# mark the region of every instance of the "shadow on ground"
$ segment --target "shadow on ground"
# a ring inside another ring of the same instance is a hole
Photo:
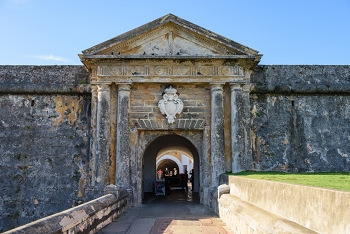
[[[213,211],[200,204],[198,193],[194,193],[178,189],[171,190],[169,195],[163,196],[157,196],[149,194],[145,195],[143,204],[139,206],[133,207],[128,210],[115,220],[115,221],[98,232],[99,234],[134,233],[140,234],[147,233],[157,234],[162,233],[232,233],[227,229],[225,224],[221,220]]]

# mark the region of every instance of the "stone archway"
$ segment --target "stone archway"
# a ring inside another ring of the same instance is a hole
[[[171,146],[178,146],[187,148],[191,153],[193,157],[194,163],[194,192],[200,192],[200,161],[198,149],[196,147],[191,141],[182,136],[173,134],[167,135],[159,136],[150,143],[144,152],[142,160],[142,195],[145,193],[154,191],[154,184],[156,176],[156,159],[158,152],[164,148]]]
[[[178,169],[179,173],[181,173],[181,171],[180,171],[183,165],[181,161],[175,157],[171,155],[165,155],[160,158],[162,159],[157,160],[156,163],[157,171],[159,166],[159,168],[165,167],[170,168],[170,169],[174,167],[174,166],[167,166],[170,165],[175,165]]]

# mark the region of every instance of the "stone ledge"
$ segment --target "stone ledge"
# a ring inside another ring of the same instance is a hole
[[[94,233],[110,223],[127,208],[127,200],[128,194],[125,193],[120,196],[118,200],[114,194],[109,194],[96,199],[78,206],[33,222],[19,227],[6,232],[3,234],[27,234],[68,233]]]
[[[349,192],[292,184],[271,181],[246,178],[235,176],[229,176],[230,195],[237,197],[244,201],[284,218],[321,233],[349,233],[350,229],[349,219],[348,215],[350,211],[350,203],[349,205],[350,196]]]
[[[219,213],[220,217],[226,224],[234,233],[243,233],[260,234],[264,233],[293,234],[307,233],[312,234],[317,233],[298,224],[294,222],[288,220],[282,217],[275,215],[255,206],[241,200],[239,198],[229,194],[223,194],[219,200]]]

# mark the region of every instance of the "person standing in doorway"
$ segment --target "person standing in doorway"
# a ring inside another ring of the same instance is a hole
[[[169,171],[167,167],[164,172],[165,176],[169,176]]]
[[[162,179],[162,175],[163,173],[161,169],[160,168],[157,172],[157,179],[160,180]]]

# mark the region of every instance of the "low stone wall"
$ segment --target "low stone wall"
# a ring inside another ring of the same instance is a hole
[[[113,219],[120,215],[127,207],[127,202],[128,194],[124,193],[118,200],[115,195],[111,194],[105,195],[99,198],[75,207],[64,211],[17,228],[4,233],[5,234],[44,234],[53,233],[57,234],[62,233],[68,234],[81,233],[95,233],[113,221]]]
[[[219,213],[221,218],[234,230],[243,230],[239,233],[245,233],[244,229],[250,229],[251,233],[271,233],[261,228],[267,225],[271,232],[271,228],[279,233],[314,233],[310,230],[320,233],[350,233],[350,225],[349,221],[350,205],[348,201],[350,200],[350,193],[341,191],[305,186],[261,180],[250,179],[241,177],[229,176],[228,181],[230,190],[229,194],[219,195]],[[282,230],[297,230],[304,227],[305,231],[287,232]]]
[[[282,234],[297,234],[304,233],[313,234],[317,232],[311,230],[287,219],[281,217],[273,214],[267,211],[257,207],[249,203],[243,201],[237,197],[229,194],[225,194],[220,197],[219,203],[219,213],[220,217],[226,224],[234,233],[249,234],[275,233]]]

